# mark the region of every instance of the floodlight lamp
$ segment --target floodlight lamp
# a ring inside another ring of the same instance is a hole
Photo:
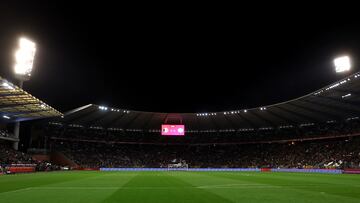
[[[16,63],[14,67],[14,71],[16,75],[17,76],[21,78],[19,79],[25,80],[29,79],[33,67],[33,63],[35,55],[36,49],[36,44],[30,40],[29,40],[25,38],[20,38],[19,41],[19,46],[15,54],[15,59]]]
[[[351,65],[350,58],[347,56],[341,56],[343,57],[339,57],[335,59],[334,58],[335,71],[338,72],[342,72],[349,71],[351,67]]]

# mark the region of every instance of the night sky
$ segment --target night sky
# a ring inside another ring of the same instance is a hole
[[[288,100],[307,94],[346,76],[346,74],[336,74],[332,62],[335,56],[349,54],[352,58],[354,66],[351,73],[359,71],[357,60],[360,53],[360,35],[359,24],[323,15],[319,18],[309,17],[307,12],[291,15],[291,11],[285,14],[263,13],[246,14],[241,10],[223,11],[200,9],[189,10],[160,9],[156,10],[143,6],[130,8],[112,5],[101,6],[98,1],[96,5],[78,5],[54,3],[28,4],[0,3],[0,75],[12,82],[16,82],[12,72],[14,53],[18,37],[25,36],[37,42],[37,52],[31,80],[24,83],[24,89],[62,112],[90,103],[133,110],[168,112],[204,112],[234,110],[271,104]]]

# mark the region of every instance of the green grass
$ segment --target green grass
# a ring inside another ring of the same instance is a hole
[[[183,203],[187,202],[202,203],[220,203],[243,202],[249,203],[253,202],[300,203],[308,202],[321,203],[360,203],[360,175],[341,175],[319,174],[287,173],[232,172],[94,172],[56,172],[0,176],[0,203],[52,203],[56,202],[63,203],[81,202],[88,203],[97,202],[138,203]]]

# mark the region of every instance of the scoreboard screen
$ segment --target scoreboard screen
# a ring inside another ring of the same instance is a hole
[[[184,136],[185,134],[185,129],[184,125],[172,125],[164,124],[160,127],[162,128],[161,131],[161,135],[166,136]]]

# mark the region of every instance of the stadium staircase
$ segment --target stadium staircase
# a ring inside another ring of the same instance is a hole
[[[72,168],[79,168],[79,165],[77,164],[73,161],[64,155],[63,153],[59,152],[53,152],[49,155],[44,155],[40,154],[32,155],[32,158],[39,161],[48,161],[58,165],[65,166],[69,166]]]

